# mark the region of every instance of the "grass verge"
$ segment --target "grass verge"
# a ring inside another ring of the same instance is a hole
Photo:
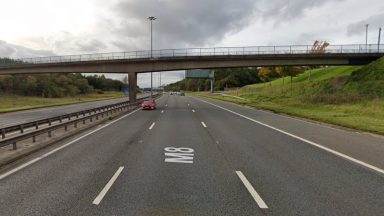
[[[106,92],[102,94],[93,93],[74,97],[54,98],[32,97],[28,96],[6,95],[0,95],[0,113],[11,112],[32,109],[47,107],[65,105],[95,101],[111,99],[125,97],[127,96],[121,92]]]
[[[381,134],[384,134],[384,90],[383,86],[384,58],[365,66],[350,66],[326,67],[310,70],[293,78],[291,83],[289,78],[280,78],[268,83],[250,85],[237,89],[224,92],[227,96],[217,95],[212,95],[208,93],[201,93],[196,95],[232,102],[245,105],[259,109],[269,110],[274,112],[297,116],[354,129]],[[241,97],[240,99],[233,96]]]
[[[259,109],[269,110],[278,113],[282,113],[294,116],[302,117],[318,121],[355,129],[382,134],[384,134],[384,101],[381,99],[375,99],[351,103],[335,104],[321,104],[307,103],[300,99],[295,97],[285,96],[280,97],[255,94],[243,95],[241,96],[245,99],[239,99],[232,97],[215,95],[206,92],[202,93],[190,93],[190,95],[206,97],[249,106]]]

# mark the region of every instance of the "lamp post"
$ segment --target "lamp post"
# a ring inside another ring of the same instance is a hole
[[[378,52],[380,52],[380,46],[381,40],[380,42],[381,38],[381,32],[382,28],[380,26],[379,30],[378,43]]]
[[[366,52],[368,49],[368,30],[369,24],[364,25],[366,26],[366,43],[365,41],[366,47]]]
[[[152,55],[153,49],[153,39],[152,34],[153,36],[152,31],[153,33],[152,28],[153,30],[152,25],[153,21],[157,19],[156,17],[152,16],[151,16],[146,19],[150,20],[151,28],[151,46],[150,57],[152,60],[153,54]],[[151,72],[151,99],[153,96],[153,90],[152,92],[153,84],[153,79],[152,81],[153,76],[153,72]]]

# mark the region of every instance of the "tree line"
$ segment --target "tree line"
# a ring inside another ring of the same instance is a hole
[[[0,94],[9,94],[27,96],[37,96],[53,98],[54,97],[60,97],[73,96],[95,92],[110,91],[121,91],[126,85],[120,81],[109,79],[102,75],[87,76],[77,73],[72,73],[68,74],[43,74],[21,75],[0,75]]]
[[[120,91],[127,85],[120,81],[107,78],[103,75],[85,76],[78,73],[69,73],[65,74],[28,74],[6,75],[0,75],[0,94],[10,94],[26,96],[58,97],[73,96],[80,94],[85,94],[93,92],[110,91]],[[7,58],[0,58],[0,64],[22,64],[22,62]]]
[[[246,85],[258,83],[266,83],[278,78],[293,77],[305,71],[306,67],[292,66],[286,66],[282,67],[257,67],[239,68],[235,68],[215,69],[215,81],[214,90],[223,90],[227,88],[241,87]],[[164,88],[169,91],[178,91],[182,90],[187,91],[206,91],[210,90],[211,83],[209,79],[184,79],[180,81],[168,85]]]

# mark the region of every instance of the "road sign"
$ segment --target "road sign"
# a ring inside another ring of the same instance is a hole
[[[185,74],[185,78],[204,79],[212,79],[214,78],[214,74],[213,70],[208,70],[197,69],[193,70],[186,70]]]
[[[125,94],[129,94],[129,90],[128,87],[124,87],[123,90],[123,91]]]

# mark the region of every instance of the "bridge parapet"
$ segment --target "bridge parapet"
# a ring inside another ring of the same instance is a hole
[[[384,44],[379,45],[377,44],[348,44],[344,45],[332,45],[328,46],[324,53],[319,53],[313,50],[311,45],[300,45],[278,46],[259,46],[237,47],[225,47],[203,48],[168,49],[156,50],[152,50],[152,59],[150,50],[125,52],[100,53],[75,55],[53,56],[44,57],[26,58],[15,59],[12,61],[0,60],[0,68],[5,68],[27,64],[43,64],[66,63],[89,62],[115,60],[153,60],[165,58],[185,58],[189,57],[226,56],[247,56],[288,55],[316,55],[339,54],[371,54],[384,53]]]

